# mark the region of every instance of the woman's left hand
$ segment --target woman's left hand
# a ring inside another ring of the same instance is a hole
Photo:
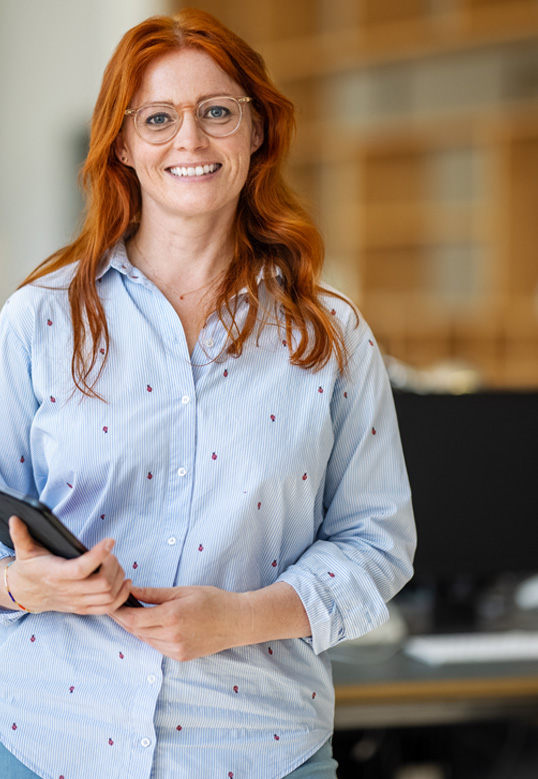
[[[151,608],[121,608],[112,615],[113,619],[127,631],[165,655],[177,661],[188,661],[249,642],[242,637],[247,635],[250,618],[249,604],[243,594],[225,591],[211,586],[187,586],[174,588],[132,588],[133,595],[145,603],[154,604]]]

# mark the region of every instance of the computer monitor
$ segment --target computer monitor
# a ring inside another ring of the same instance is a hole
[[[418,537],[414,584],[434,586],[441,594],[436,621],[447,615],[449,596],[459,589],[470,607],[473,594],[461,587],[462,580],[477,587],[505,574],[528,575],[538,572],[538,392],[481,392],[463,395],[433,394],[422,395],[394,390],[394,395],[400,430],[412,491]]]

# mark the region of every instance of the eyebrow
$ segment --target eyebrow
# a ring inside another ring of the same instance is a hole
[[[141,105],[145,106],[160,105],[183,106],[192,105],[196,105],[208,99],[219,97],[235,97],[232,95],[220,92],[214,92],[209,94],[203,95],[196,99],[195,103],[177,103],[172,100],[153,100],[149,102],[142,102]]]

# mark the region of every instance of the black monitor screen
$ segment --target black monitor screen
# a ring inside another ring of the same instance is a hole
[[[538,393],[481,393],[466,395],[418,395],[395,391],[395,401],[411,486],[419,540],[415,563],[415,580],[424,581],[462,574],[478,578],[510,572],[529,573],[538,571]]]

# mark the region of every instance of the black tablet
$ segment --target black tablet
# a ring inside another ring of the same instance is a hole
[[[27,526],[30,533],[35,540],[53,554],[57,556],[69,559],[75,558],[83,554],[88,550],[52,512],[49,508],[35,498],[23,494],[9,488],[5,487],[0,490],[0,541],[9,548],[13,548],[13,543],[9,531],[9,518],[13,515],[18,516]],[[131,594],[124,605],[139,607],[143,605]]]

